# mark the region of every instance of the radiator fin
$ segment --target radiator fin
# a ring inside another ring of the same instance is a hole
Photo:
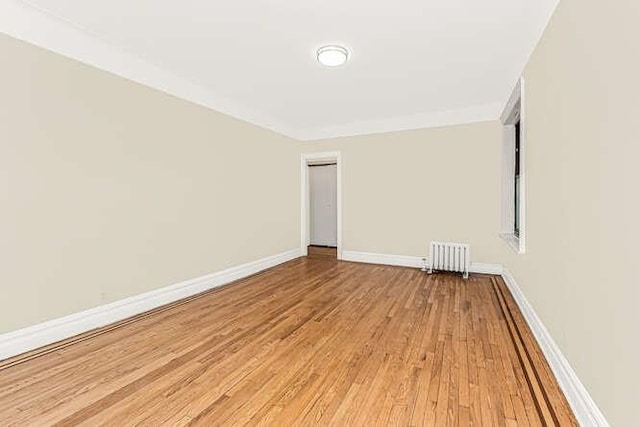
[[[470,267],[470,248],[469,244],[454,243],[446,242],[431,242],[429,251],[430,255],[430,259],[429,272],[438,271],[449,271],[462,273],[464,278],[468,278]]]

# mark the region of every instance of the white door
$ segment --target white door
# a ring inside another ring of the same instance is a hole
[[[310,204],[310,245],[337,247],[337,168],[334,163],[333,165],[309,166]]]

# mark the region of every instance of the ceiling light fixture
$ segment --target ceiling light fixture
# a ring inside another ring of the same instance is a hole
[[[317,59],[319,63],[325,66],[330,67],[336,67],[345,64],[349,58],[349,51],[345,47],[338,45],[329,45],[321,47],[317,50]]]

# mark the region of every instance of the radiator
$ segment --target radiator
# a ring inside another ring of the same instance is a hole
[[[457,272],[462,273],[465,279],[469,277],[470,261],[470,248],[469,244],[465,244],[444,242],[431,242],[429,251],[430,255],[429,265],[427,269],[430,274],[435,270]]]

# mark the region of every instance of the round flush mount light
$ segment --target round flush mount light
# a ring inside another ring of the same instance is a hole
[[[323,65],[329,67],[335,67],[340,66],[346,63],[349,58],[349,51],[345,47],[338,45],[326,45],[318,49],[316,54],[318,62]]]

